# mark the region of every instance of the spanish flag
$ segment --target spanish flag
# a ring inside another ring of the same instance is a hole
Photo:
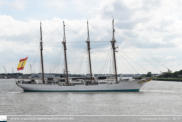
[[[19,70],[23,70],[25,65],[28,58],[27,56],[25,59],[20,59],[17,69],[19,72]]]

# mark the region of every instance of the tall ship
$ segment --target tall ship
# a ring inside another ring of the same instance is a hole
[[[63,28],[64,34],[62,43],[63,45],[64,52],[65,72],[65,77],[55,79],[51,78],[44,78],[44,74],[43,53],[43,48],[42,31],[41,22],[40,25],[40,46],[41,66],[42,76],[39,83],[35,82],[36,79],[30,79],[27,83],[23,80],[19,80],[16,82],[17,86],[18,86],[24,90],[24,92],[123,92],[138,92],[144,84],[152,80],[153,78],[154,77],[145,78],[139,77],[141,78],[127,79],[119,79],[118,76],[117,71],[116,52],[116,48],[115,44],[116,42],[115,37],[114,20],[113,18],[112,25],[112,38],[111,43],[113,59],[114,69],[114,76],[108,80],[107,78],[102,77],[98,78],[94,78],[92,72],[92,68],[90,50],[90,44],[89,29],[89,25],[87,20],[87,39],[86,44],[87,42],[87,47],[89,67],[90,76],[86,78],[69,78],[68,75],[68,71],[67,56],[66,52],[67,52],[66,42],[65,25],[63,20]]]

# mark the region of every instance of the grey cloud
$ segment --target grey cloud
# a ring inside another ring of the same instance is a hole
[[[132,30],[137,24],[142,23],[148,22],[150,19],[145,17],[146,18],[141,18],[134,20],[130,21],[132,20],[124,21],[120,21],[116,23],[116,27],[120,28],[118,29]]]
[[[177,47],[177,45],[172,43],[163,44],[159,43],[151,42],[149,41],[145,42],[147,41],[143,42],[145,41],[140,41],[139,43],[135,44],[136,47],[141,48],[172,48]]]
[[[125,4],[118,0],[116,0],[112,5],[114,9],[113,11],[108,10],[108,6],[107,5],[104,9],[103,15],[102,13],[103,17],[104,18],[109,18],[113,17],[120,20],[121,21],[125,20],[129,20],[134,12],[134,10],[129,9]]]
[[[144,0],[142,1],[143,5],[142,9],[146,11],[150,11],[148,10],[159,8],[161,5],[161,1],[159,0]]]
[[[177,34],[165,34],[163,37],[163,41],[166,42],[172,41],[173,39],[177,38],[181,38],[181,35]]]
[[[164,33],[169,32],[167,29],[167,27],[173,24],[174,22],[170,20],[163,20],[165,19],[161,20],[161,22],[159,22],[159,27],[152,26],[148,27],[148,30],[152,30],[156,32],[163,32]]]
[[[124,34],[125,35],[129,38],[137,38],[139,36],[130,31],[125,31]]]
[[[15,35],[4,35],[0,36],[1,41],[2,40],[9,41],[17,41],[18,44],[18,41],[22,43],[28,43],[33,42],[31,41],[35,39],[39,40],[40,36],[38,35],[40,34],[35,32],[39,32],[35,30],[36,31],[33,31],[22,33],[18,35],[13,34]]]

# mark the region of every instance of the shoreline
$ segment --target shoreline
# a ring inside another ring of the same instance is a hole
[[[182,82],[182,78],[156,78],[155,80],[155,78],[152,80],[161,81],[173,81]]]

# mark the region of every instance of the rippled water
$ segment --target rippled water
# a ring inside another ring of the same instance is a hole
[[[182,82],[157,81],[152,81],[145,84],[139,92],[94,92],[90,93],[86,92],[87,93],[73,92],[74,93],[69,92],[65,93],[66,92],[30,92],[32,93],[27,92],[23,92],[21,88],[15,85],[15,80],[11,79],[0,79],[0,115],[44,115],[181,115],[182,111]]]

